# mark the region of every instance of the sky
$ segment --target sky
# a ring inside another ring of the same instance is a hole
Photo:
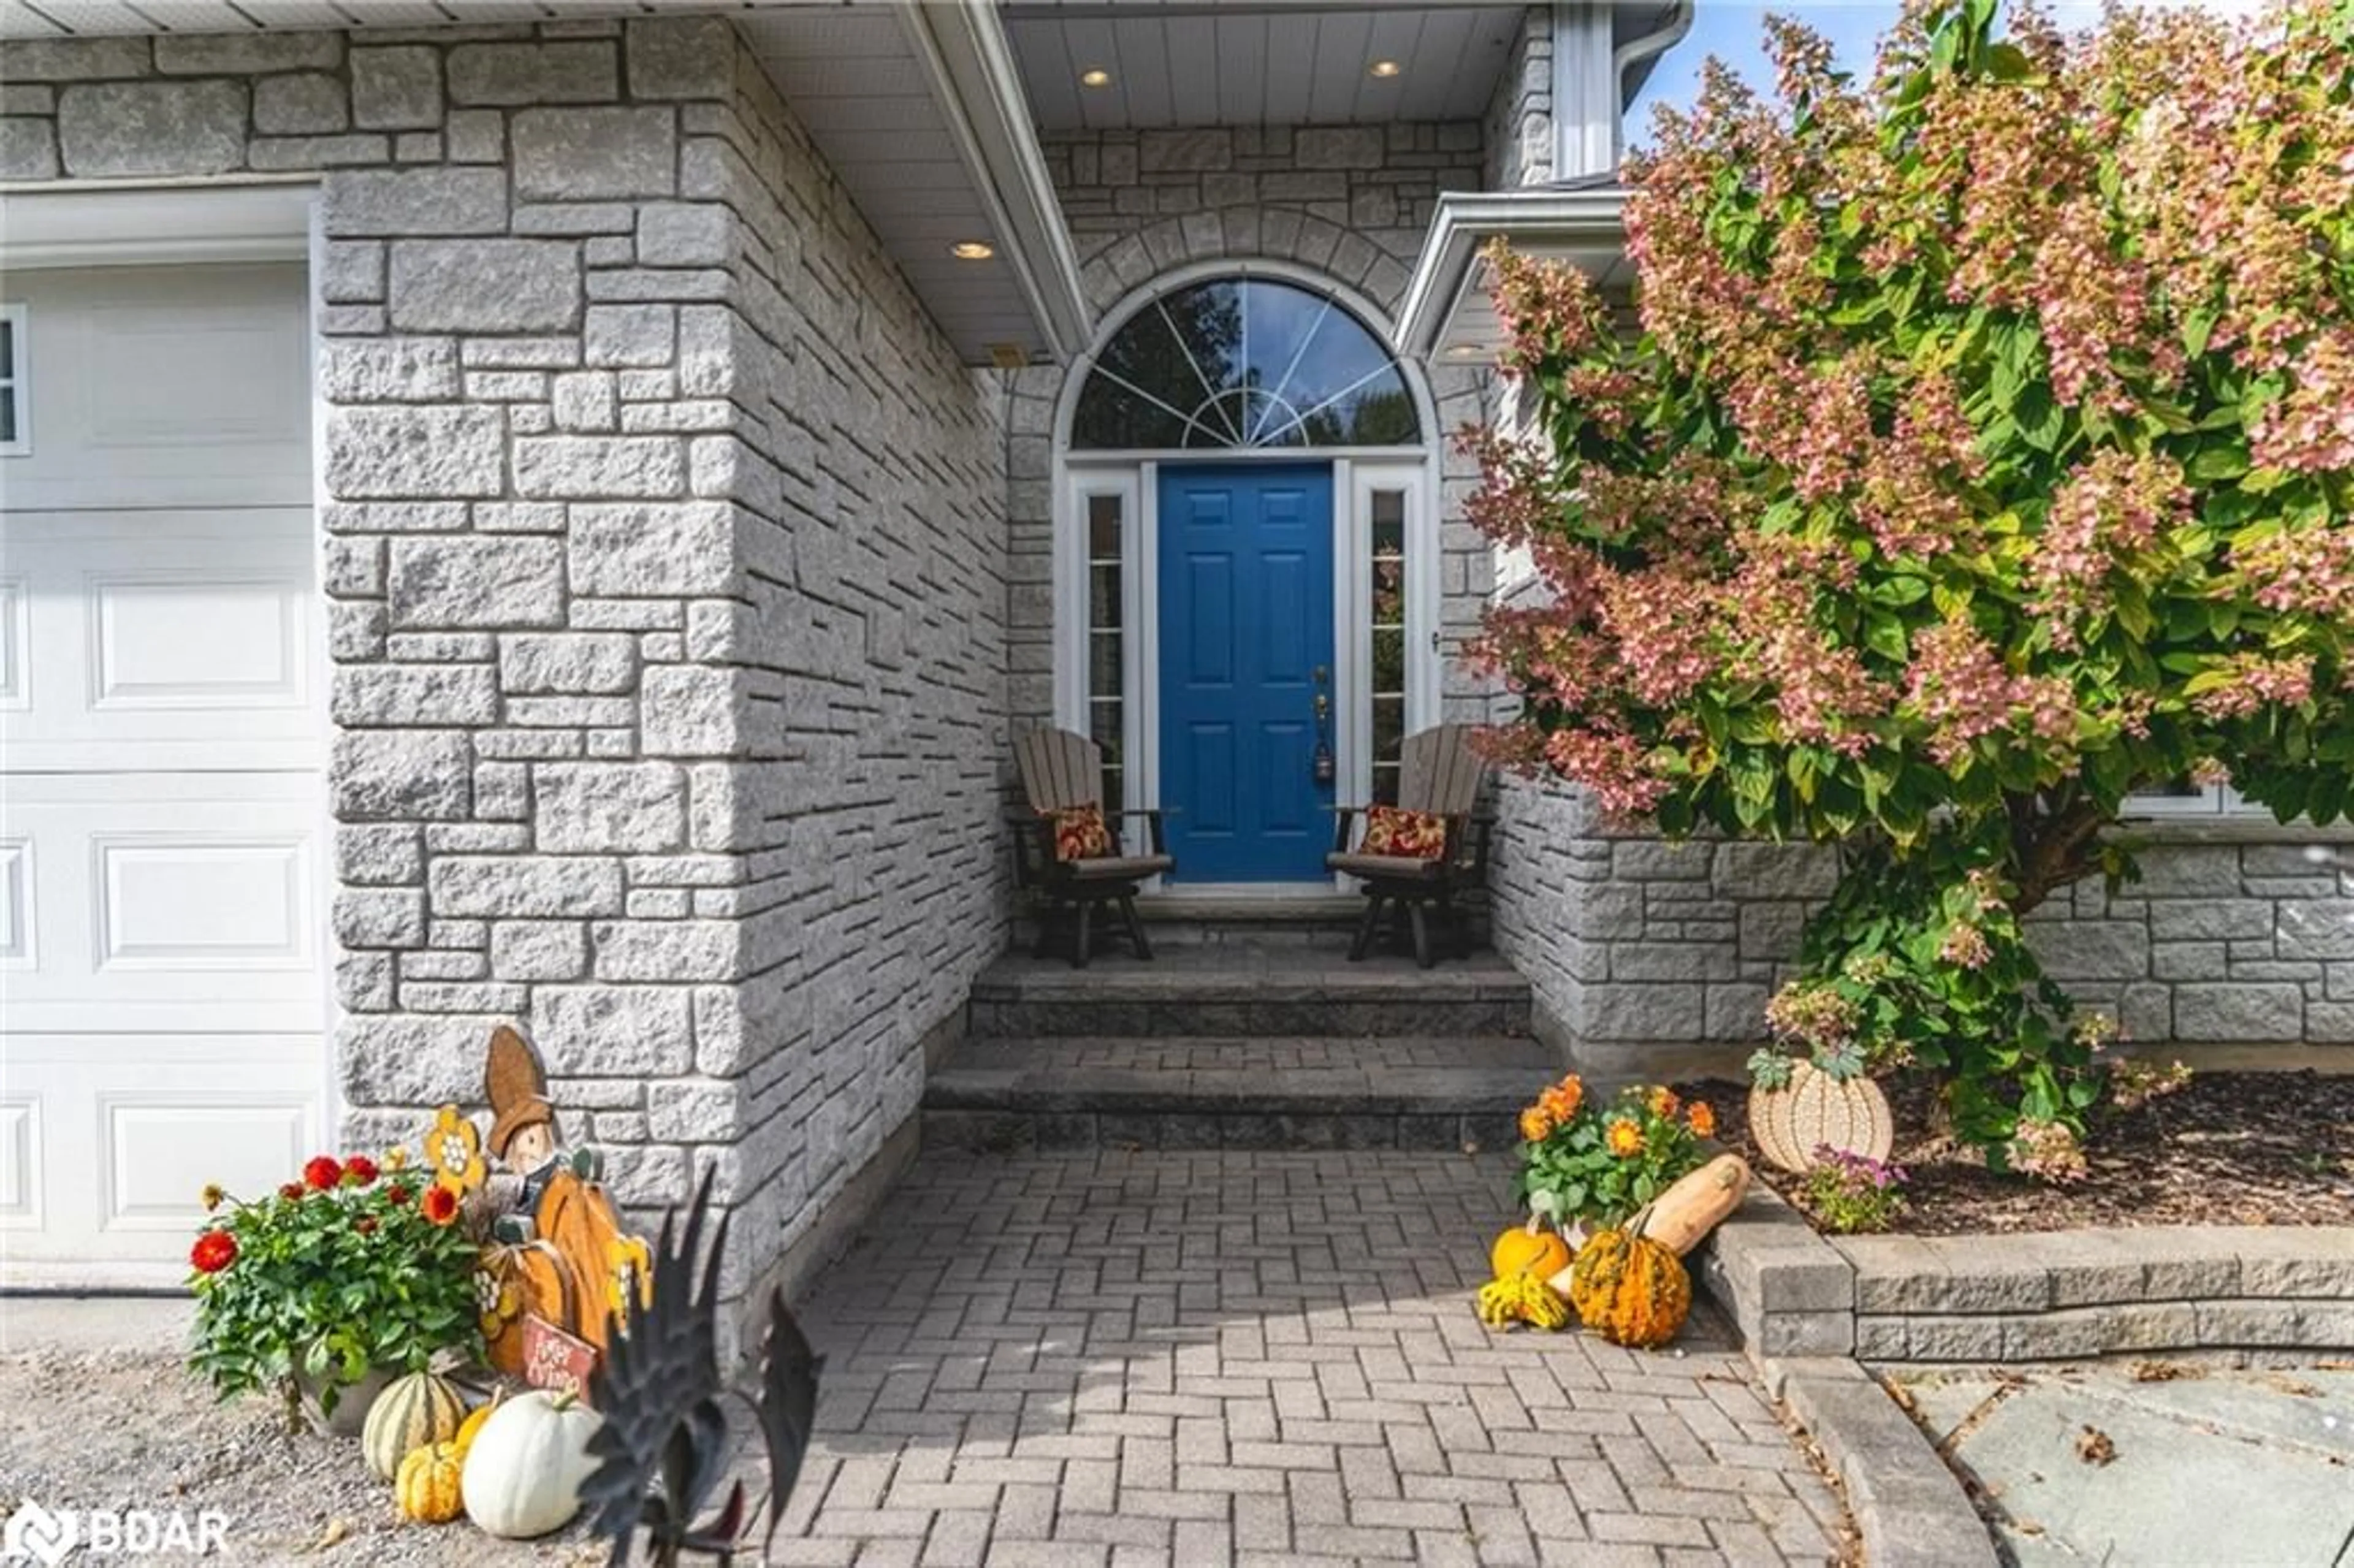
[[[1764,21],[1768,15],[1786,15],[1805,22],[1831,42],[1839,65],[1863,77],[1869,73],[1879,37],[1894,23],[1901,6],[1878,0],[1786,0],[1780,4],[1754,4],[1747,0],[1697,0],[1693,26],[1686,37],[1659,61],[1644,89],[1629,108],[1626,122],[1631,144],[1649,143],[1652,104],[1660,101],[1688,108],[1698,94],[1702,62],[1712,54],[1732,66],[1742,78],[1761,90],[1771,90],[1772,70],[1764,52]],[[2078,30],[2097,22],[2101,6],[2094,0],[2068,0],[2047,7],[2062,30]],[[2218,9],[2244,10],[2244,0],[2187,0]]]

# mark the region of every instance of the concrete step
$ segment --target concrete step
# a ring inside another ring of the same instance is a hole
[[[1066,959],[1008,955],[978,978],[971,993],[968,1033],[976,1039],[1063,1038],[1460,1038],[1525,1036],[1530,1029],[1530,988],[1519,972],[1492,953],[1419,969],[1410,958],[1379,954],[1352,964],[1342,942],[1329,949],[1214,945],[1168,948],[1148,962],[1123,953],[1103,953],[1086,969],[1074,969]]]
[[[1253,1035],[1108,1039],[1055,1037],[970,1040],[930,1076],[921,1106],[926,1145],[984,1149],[1125,1147],[1167,1149],[1498,1148],[1512,1142],[1517,1112],[1560,1068],[1550,1053],[1532,1040],[1503,1037],[1282,1038]]]
[[[1138,910],[1155,948],[1207,946],[1345,951],[1364,912],[1363,895],[1339,892],[1262,896],[1172,892],[1139,898]],[[1460,911],[1475,947],[1487,946],[1488,929],[1484,898],[1474,894]],[[1017,924],[1015,947],[1024,951],[1037,936],[1035,913],[1026,913]],[[1108,954],[1126,950],[1122,946],[1107,940],[1102,949]]]

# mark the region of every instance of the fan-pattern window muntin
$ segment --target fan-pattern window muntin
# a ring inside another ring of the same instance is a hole
[[[0,456],[19,456],[30,452],[29,433],[26,401],[27,310],[22,304],[0,305]]]
[[[1214,450],[1400,446],[1420,440],[1419,421],[1405,376],[1374,334],[1338,302],[1302,287],[1267,278],[1221,278],[1176,288],[1146,304],[1115,333],[1094,362],[1075,412],[1072,445],[1082,450]]]

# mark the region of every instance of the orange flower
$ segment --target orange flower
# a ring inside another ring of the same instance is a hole
[[[1630,1158],[1642,1152],[1644,1146],[1643,1134],[1635,1122],[1629,1119],[1621,1118],[1611,1121],[1607,1134],[1607,1145],[1611,1153],[1621,1158]]]
[[[453,1222],[459,1213],[460,1202],[457,1192],[446,1186],[436,1185],[426,1189],[421,1202],[421,1209],[426,1217],[437,1225],[446,1225]]]
[[[1520,1115],[1519,1127],[1523,1140],[1533,1143],[1543,1141],[1554,1129],[1555,1123],[1552,1114],[1542,1105],[1526,1107]]]
[[[1576,1075],[1571,1074],[1564,1077],[1545,1097],[1557,1120],[1565,1120],[1575,1115],[1583,1099],[1583,1088],[1581,1081]]]
[[[1651,1115],[1663,1118],[1674,1117],[1682,1103],[1672,1090],[1664,1086],[1659,1086],[1651,1091],[1647,1106]]]
[[[1688,1124],[1694,1134],[1702,1138],[1713,1137],[1716,1129],[1716,1124],[1712,1107],[1705,1102],[1693,1102],[1688,1110]]]

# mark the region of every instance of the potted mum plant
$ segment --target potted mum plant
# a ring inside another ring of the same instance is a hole
[[[1515,1189],[1532,1216],[1552,1222],[1575,1243],[1582,1233],[1622,1225],[1704,1160],[1701,1143],[1716,1130],[1711,1107],[1698,1100],[1687,1107],[1665,1086],[1630,1086],[1606,1105],[1590,1101],[1578,1076],[1572,1074],[1548,1088],[1520,1114],[1522,1169]]]
[[[202,1197],[210,1216],[190,1248],[191,1285],[198,1301],[190,1365],[222,1398],[266,1388],[283,1398],[291,1429],[302,1429],[306,1398],[331,1432],[355,1436],[375,1390],[395,1374],[423,1370],[439,1351],[478,1356],[481,1346],[474,1273],[476,1245],[460,1218],[459,1195],[407,1169],[403,1151],[394,1150],[382,1167],[366,1155],[311,1159],[299,1179],[249,1201],[208,1185]]]

